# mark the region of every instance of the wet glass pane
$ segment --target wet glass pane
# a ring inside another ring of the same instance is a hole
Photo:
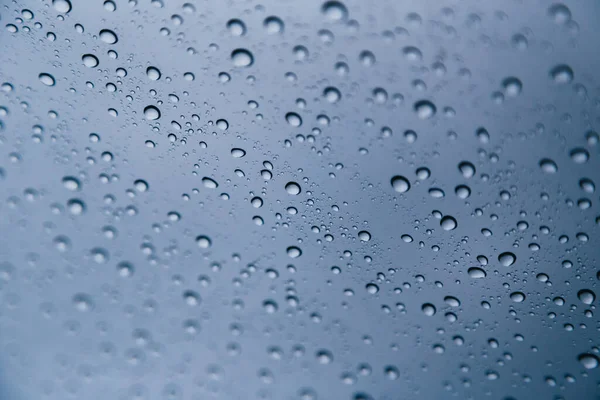
[[[230,400],[593,399],[600,393],[600,321],[597,308],[600,285],[600,101],[599,3],[595,1],[373,1],[211,0],[14,0],[0,3],[0,399]]]

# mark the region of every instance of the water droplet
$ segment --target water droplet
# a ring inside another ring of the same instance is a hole
[[[114,44],[118,42],[118,38],[116,34],[112,31],[107,29],[104,29],[99,32],[99,36],[101,40],[105,43],[110,44]]]
[[[67,208],[72,215],[80,215],[84,213],[86,208],[84,202],[78,199],[70,199],[67,203]]]
[[[581,178],[579,182],[580,188],[584,191],[588,193],[594,193],[595,191],[595,185],[593,181],[591,179],[587,178]]]
[[[471,163],[467,161],[462,161],[458,166],[459,171],[460,171],[463,176],[463,177],[468,179],[474,176],[476,172],[475,166]]]
[[[333,357],[332,353],[327,350],[318,350],[316,354],[317,359],[320,364],[329,364],[333,361]]]
[[[581,289],[577,294],[578,297],[581,302],[587,305],[588,305],[592,304],[595,300],[595,294],[592,290],[586,289]]]
[[[411,187],[409,181],[403,176],[397,175],[391,178],[391,184],[394,190],[399,193],[404,193],[411,189],[409,188]]]
[[[422,305],[422,309],[423,313],[427,316],[431,316],[435,315],[436,311],[436,310],[435,306],[430,303],[426,303]]]
[[[94,306],[93,302],[91,298],[91,297],[86,294],[82,293],[78,293],[73,296],[72,300],[76,310],[82,312],[88,312],[93,310]]]
[[[437,110],[435,105],[431,102],[427,100],[419,100],[414,105],[414,109],[417,115],[421,119],[427,119],[431,118],[435,115]]]
[[[71,191],[76,191],[80,189],[81,185],[78,179],[74,177],[68,176],[67,176],[62,179],[63,186],[67,189]]]
[[[371,237],[371,234],[367,231],[360,231],[358,234],[359,239],[364,242],[366,242],[370,241]]]
[[[146,71],[147,76],[150,80],[155,81],[160,79],[161,77],[161,73],[159,69],[155,67],[148,67]]]
[[[456,297],[452,296],[446,296],[444,299],[445,303],[450,306],[453,307],[459,307],[461,303],[460,302]]]
[[[289,257],[292,258],[297,258],[301,256],[302,254],[302,253],[301,249],[295,246],[289,246],[286,251]]]
[[[182,295],[186,304],[193,307],[199,305],[201,301],[201,297],[200,296],[197,292],[190,290],[185,290]]]
[[[564,25],[571,20],[571,12],[568,7],[560,3],[556,3],[551,5],[548,9],[548,15],[553,19],[556,24],[560,25]]]
[[[151,105],[146,107],[145,107],[143,112],[146,119],[151,121],[156,120],[157,120],[161,117],[161,113],[159,109],[156,107]]]
[[[372,283],[370,283],[366,285],[366,289],[369,294],[375,294],[379,292],[379,288],[376,284]]]
[[[245,49],[235,49],[231,54],[231,58],[233,63],[235,67],[248,67],[252,65],[254,61],[253,56],[251,52]]]
[[[587,353],[583,353],[578,356],[578,361],[582,364],[584,368],[589,369],[593,369],[597,368],[600,363],[600,362],[597,356],[593,354]]]
[[[516,261],[516,255],[510,252],[503,252],[498,256],[498,260],[504,267],[508,267],[513,265]]]
[[[99,65],[99,61],[97,57],[91,54],[86,54],[82,56],[82,60],[85,66],[89,68],[93,68]]]
[[[134,272],[134,268],[132,264],[128,262],[122,261],[124,262],[120,262],[117,266],[117,269],[119,276],[124,277],[124,278],[133,276]]]
[[[336,103],[340,100],[341,96],[341,94],[337,88],[333,87],[328,87],[324,89],[323,94],[327,101],[331,103]]]
[[[505,93],[508,96],[514,97],[519,95],[522,91],[522,83],[518,78],[514,77],[508,77],[503,80],[502,83]]]
[[[205,188],[211,189],[215,189],[218,187],[218,183],[213,179],[208,177],[203,177],[202,180],[202,182]]]
[[[240,148],[235,148],[231,149],[231,155],[235,158],[241,158],[245,156],[246,154],[245,150],[244,150]]]
[[[236,19],[232,19],[227,22],[227,28],[233,36],[242,36],[246,34],[246,27],[242,20]]]
[[[288,182],[285,186],[285,190],[286,190],[288,194],[293,195],[297,195],[301,193],[301,188],[299,184],[295,182],[291,181],[292,182]]]
[[[297,114],[293,112],[288,112],[285,117],[287,122],[292,126],[294,127],[298,127],[302,125],[302,121],[301,117]]]
[[[216,121],[216,125],[219,129],[223,130],[227,130],[229,128],[229,124],[227,120],[223,119],[219,119]]]
[[[44,85],[49,86],[54,86],[56,82],[53,76],[47,73],[40,73],[38,77],[39,79]]]
[[[267,300],[263,302],[263,307],[265,311],[269,314],[272,314],[278,311],[278,306],[276,302],[272,300]]]
[[[578,164],[582,164],[587,162],[589,158],[589,152],[586,150],[582,148],[575,148],[570,151],[570,156],[573,161]]]
[[[451,216],[445,216],[440,220],[440,225],[444,230],[448,231],[456,229],[457,225],[457,223],[456,219]]]
[[[510,299],[514,302],[520,303],[524,301],[526,297],[524,293],[517,291],[510,294]]]
[[[263,24],[268,34],[275,34],[282,33],[284,30],[284,25],[283,21],[279,18],[275,16],[270,16],[266,18],[265,19],[263,23]]]
[[[469,197],[471,193],[471,191],[469,187],[465,185],[457,185],[455,189],[455,194],[461,199],[465,199]]]
[[[547,158],[543,158],[545,159],[540,160],[539,165],[543,172],[549,174],[553,174],[557,172],[558,168],[556,164],[553,160]]]
[[[71,2],[68,0],[52,0],[52,4],[55,9],[60,13],[67,13],[71,11],[72,5],[71,7]]]
[[[574,78],[574,73],[572,69],[568,65],[562,64],[556,66],[551,69],[550,74],[552,78],[556,83],[563,84],[572,82]]]
[[[370,66],[374,65],[376,61],[375,55],[370,51],[366,50],[363,50],[359,55],[359,60],[363,66],[369,67]]]
[[[486,273],[482,268],[476,267],[472,267],[468,269],[468,273],[471,278],[476,279],[480,279],[485,278],[487,274]]]
[[[212,242],[210,238],[209,237],[204,235],[201,235],[196,237],[196,242],[199,248],[204,249],[211,247]]]
[[[333,0],[335,1],[328,1],[323,4],[321,8],[322,13],[324,14],[327,19],[333,22],[344,21],[348,18],[348,11],[346,7],[343,3]]]

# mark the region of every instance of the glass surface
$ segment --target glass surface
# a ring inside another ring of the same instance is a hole
[[[0,399],[236,400],[597,399],[600,392],[600,320],[597,313],[600,277],[600,100],[599,1],[587,0],[557,3],[550,1],[349,1],[4,0],[0,10]]]

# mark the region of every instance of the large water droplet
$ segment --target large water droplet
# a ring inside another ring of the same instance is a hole
[[[435,105],[431,101],[425,100],[419,100],[414,105],[414,109],[417,115],[421,119],[428,119],[433,117],[436,113],[437,109]]]
[[[161,117],[161,113],[159,109],[156,107],[151,105],[146,107],[145,107],[143,112],[146,119],[151,121],[159,119]]]
[[[206,249],[210,247],[212,245],[212,241],[211,240],[208,236],[202,235],[196,237],[196,242],[199,248],[200,247],[202,249]]]
[[[297,258],[301,256],[302,254],[302,253],[301,249],[295,246],[289,246],[286,251],[288,256],[291,258]]]
[[[147,76],[150,80],[155,81],[160,79],[161,75],[161,73],[159,69],[155,67],[148,67],[146,71]]]
[[[589,152],[586,150],[582,148],[575,148],[570,151],[570,156],[573,161],[578,164],[582,164],[587,162],[589,158]]]
[[[299,184],[295,182],[291,181],[292,182],[288,182],[285,186],[285,190],[286,190],[288,194],[293,195],[297,195],[301,193],[301,188]]]
[[[577,294],[578,297],[581,302],[587,305],[588,305],[592,304],[595,300],[595,294],[592,290],[588,289],[581,289]]]
[[[71,7],[71,2],[68,0],[52,0],[52,4],[55,9],[59,12],[62,13],[67,13],[71,11],[72,5]]]
[[[44,85],[49,86],[54,86],[55,84],[55,80],[53,76],[49,74],[45,73],[40,73],[38,77],[39,79]]]
[[[323,4],[321,8],[322,13],[324,14],[326,18],[333,22],[342,21],[346,20],[348,16],[348,12],[346,7],[343,3],[333,0],[335,1],[328,1]]]
[[[499,262],[504,266],[507,267],[512,266],[516,261],[516,255],[510,252],[502,252],[498,257]]]
[[[213,179],[208,177],[203,177],[202,180],[202,182],[205,188],[211,189],[215,189],[218,187],[218,183]]]
[[[270,16],[266,18],[265,19],[263,23],[263,24],[268,34],[273,34],[282,33],[284,30],[284,25],[283,21],[279,18],[275,16]]]
[[[411,189],[409,188],[411,187],[409,181],[403,176],[397,175],[391,178],[391,184],[394,190],[399,193],[404,193]]]
[[[543,158],[545,159],[540,160],[539,165],[541,169],[544,173],[551,174],[553,174],[557,172],[558,168],[556,164],[553,160],[547,158]]]
[[[584,368],[589,369],[593,369],[597,368],[600,362],[597,356],[593,354],[587,353],[583,353],[578,356],[578,361],[582,364]]]
[[[562,64],[558,65],[551,69],[550,74],[553,80],[557,83],[561,84],[570,83],[574,78],[574,73],[572,69],[568,65]]]
[[[328,87],[324,89],[323,94],[323,95],[328,102],[332,103],[336,103],[340,100],[341,96],[341,94],[337,88],[333,87]]]
[[[288,112],[285,117],[287,122],[292,126],[294,127],[298,127],[302,125],[302,121],[301,117],[297,114],[293,112]]]
[[[118,38],[116,34],[112,31],[107,29],[104,29],[99,32],[99,36],[101,40],[105,43],[110,44],[114,44],[118,42]]]
[[[93,68],[97,66],[98,66],[99,62],[98,58],[95,56],[91,54],[86,54],[82,56],[82,60],[85,66],[89,68]]]
[[[422,310],[425,315],[430,316],[431,316],[435,315],[436,311],[436,310],[435,306],[429,303],[426,303],[422,305]]]
[[[487,274],[486,273],[482,268],[476,267],[472,267],[468,269],[468,273],[471,278],[476,279],[480,279],[485,278]]]
[[[507,77],[509,78],[505,78],[502,82],[502,85],[507,96],[515,97],[515,96],[519,95],[522,91],[522,83],[518,78],[514,77]]]
[[[455,218],[451,216],[445,216],[440,220],[440,225],[444,230],[448,231],[456,229],[457,225],[457,222]]]
[[[366,242],[370,241],[371,237],[371,234],[367,231],[360,231],[358,234],[359,239],[364,242]]]
[[[514,302],[520,303],[524,301],[526,298],[525,294],[523,292],[515,291],[517,292],[512,292],[510,295],[510,299]]]
[[[235,67],[248,67],[252,65],[254,61],[253,56],[251,52],[245,49],[235,49],[231,54],[231,58],[233,63]]]
[[[466,178],[470,178],[474,176],[476,172],[476,169],[474,165],[470,162],[466,161],[463,161],[459,163],[458,168],[462,175]]]

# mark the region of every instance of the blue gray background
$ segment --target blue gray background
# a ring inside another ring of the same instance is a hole
[[[305,399],[598,399],[600,394],[597,299],[600,266],[599,151],[600,97],[599,2],[584,0],[561,4],[548,1],[330,1],[17,0],[0,2],[0,399]],[[297,195],[288,184],[292,181],[302,189]]]

